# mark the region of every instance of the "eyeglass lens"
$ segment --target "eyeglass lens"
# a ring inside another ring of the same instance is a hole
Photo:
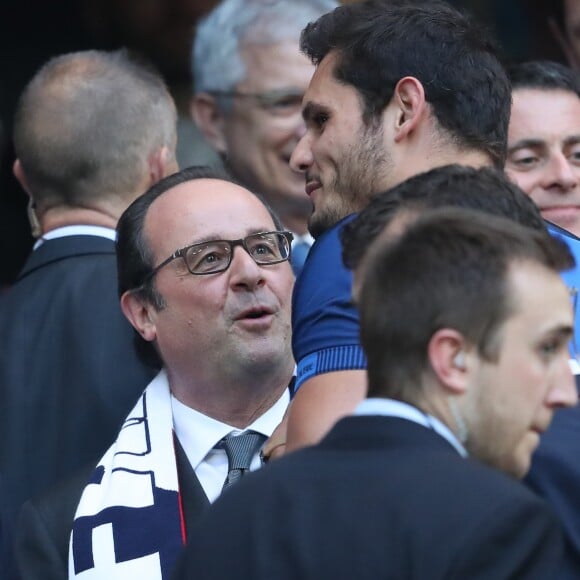
[[[250,235],[236,243],[229,241],[213,241],[195,245],[189,248],[185,255],[187,266],[190,272],[194,274],[207,274],[222,271],[228,268],[231,262],[233,253],[233,246],[242,245],[258,265],[272,264],[286,260],[289,255],[289,244],[287,239],[282,233],[263,233]]]

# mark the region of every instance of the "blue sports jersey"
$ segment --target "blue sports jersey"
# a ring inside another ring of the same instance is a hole
[[[359,318],[351,298],[352,274],[342,262],[339,232],[343,225],[355,218],[355,213],[341,221],[321,236],[313,245],[301,275],[296,284],[293,297],[293,349],[297,367],[296,390],[309,378],[324,373],[343,370],[366,369],[366,359],[359,340]],[[580,290],[580,238],[548,222],[547,226],[550,233],[566,242],[577,261],[576,267],[561,274],[568,287]],[[575,309],[575,344],[580,347],[580,308]]]
[[[342,263],[339,230],[356,216],[354,214],[341,221],[317,239],[310,252],[294,290],[293,301],[293,349],[297,367],[296,390],[307,379],[316,375],[334,371],[360,369],[366,369],[366,359],[360,345],[359,334],[359,317],[351,298],[352,274]]]

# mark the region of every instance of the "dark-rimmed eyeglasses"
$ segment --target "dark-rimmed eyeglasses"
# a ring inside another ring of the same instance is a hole
[[[259,93],[250,93],[235,91],[209,91],[210,94],[220,97],[239,98],[245,98],[253,100],[262,108],[278,116],[286,116],[302,110],[303,92],[297,91],[291,91],[287,89],[285,90],[275,90]]]
[[[162,268],[177,258],[182,258],[189,272],[194,275],[205,275],[219,273],[228,269],[232,261],[235,247],[240,246],[247,252],[258,265],[263,266],[272,265],[286,261],[290,258],[293,235],[287,231],[273,231],[252,234],[238,240],[214,240],[198,243],[179,249],[157,266],[145,277],[143,284],[149,280]]]

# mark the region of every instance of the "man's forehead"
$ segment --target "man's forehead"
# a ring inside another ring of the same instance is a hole
[[[545,116],[552,113],[573,114],[577,119],[576,127],[580,122],[580,98],[575,92],[561,88],[535,88],[523,87],[512,90],[512,105],[510,123],[510,129],[530,123],[535,126],[550,125],[545,120]],[[574,130],[571,126],[569,130]]]
[[[330,86],[338,81],[334,75],[334,73],[339,54],[335,51],[334,51],[327,54],[316,67],[305,95],[314,98],[318,97],[318,98],[331,88]]]
[[[163,236],[171,237],[172,231],[196,229],[202,238],[212,237],[213,233],[223,235],[229,231],[251,229],[274,229],[273,219],[265,206],[256,196],[246,189],[233,183],[219,179],[204,179],[186,181],[170,189],[153,202],[146,217],[145,230],[151,235],[155,235],[155,231],[164,232]]]
[[[539,332],[549,332],[558,328],[571,331],[573,322],[572,301],[569,291],[558,273],[542,264],[531,260],[514,260],[509,264],[507,272],[507,286],[512,307],[514,311],[513,318],[533,320],[534,328]]]
[[[362,111],[363,103],[361,95],[354,86],[341,81],[335,77],[335,67],[339,57],[338,52],[331,52],[325,56],[316,68],[305,94],[303,102],[303,115],[306,121],[321,110],[332,112],[338,111],[347,115],[352,114],[356,111],[360,115]]]
[[[201,208],[208,202],[213,202],[219,199],[229,200],[236,199],[246,199],[250,200],[255,197],[246,189],[234,183],[218,178],[200,178],[182,182],[169,189],[158,197],[152,204],[149,213],[153,213],[161,207],[168,205],[192,204]]]

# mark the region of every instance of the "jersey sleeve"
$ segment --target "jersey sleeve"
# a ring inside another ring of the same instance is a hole
[[[294,356],[297,363],[296,389],[308,379],[317,375],[335,371],[366,369],[366,359],[360,345],[359,332],[359,317],[351,298],[352,280],[352,273],[343,265],[339,232],[345,223],[353,219],[354,215],[340,222],[316,241],[311,250],[301,275],[296,285],[293,298],[293,346]]]

